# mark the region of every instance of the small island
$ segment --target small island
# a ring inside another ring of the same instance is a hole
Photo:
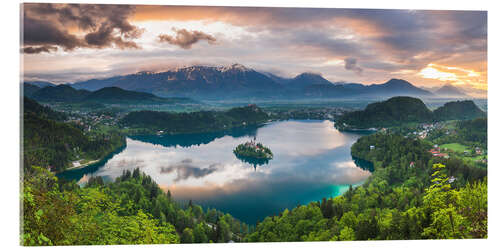
[[[236,156],[241,157],[257,159],[262,160],[269,160],[273,158],[273,154],[270,149],[264,146],[260,143],[256,143],[255,139],[248,142],[244,143],[237,146],[233,151]]]

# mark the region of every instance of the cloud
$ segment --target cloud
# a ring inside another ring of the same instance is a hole
[[[44,45],[45,46],[32,47],[30,46],[22,48],[22,52],[28,54],[35,54],[43,52],[47,52],[48,53],[52,51],[57,51],[58,49],[58,48],[54,46]]]
[[[206,40],[210,44],[215,44],[217,39],[213,36],[200,31],[189,31],[185,29],[179,29],[172,28],[173,31],[177,33],[175,37],[165,34],[160,34],[158,37],[160,42],[165,42],[174,45],[176,45],[184,49],[190,49],[192,46],[194,44],[201,40]]]
[[[357,74],[361,74],[363,70],[362,68],[357,65],[357,59],[355,58],[349,57],[344,59],[345,65],[345,69],[347,70],[351,70],[357,73]]]
[[[192,177],[195,178],[200,178],[206,176],[223,168],[223,166],[219,164],[212,164],[207,168],[201,168],[193,165],[192,159],[185,159],[180,162],[176,164],[171,165],[167,167],[161,167],[160,173],[165,174],[169,174],[175,172],[177,173],[177,177],[173,180],[176,182],[187,179]]]
[[[41,53],[43,52],[50,53],[58,50],[53,48],[59,47],[66,51],[71,51],[77,48],[101,48],[116,47],[120,49],[136,49],[141,47],[132,40],[140,37],[143,31],[129,22],[128,19],[134,12],[134,7],[126,5],[55,4],[37,3],[23,4],[23,47],[22,51],[26,53]]]
[[[332,81],[363,82],[382,82],[395,76],[409,80],[418,85],[435,83],[435,79],[423,78],[416,73],[431,63],[469,69],[481,73],[480,84],[487,88],[487,11],[409,10],[306,8],[268,8],[189,6],[158,6],[146,5],[124,6],[115,18],[109,6],[91,5],[24,4],[24,18],[39,26],[31,26],[32,38],[25,40],[25,52],[42,53],[25,61],[25,73],[30,74],[60,71],[63,60],[70,61],[62,67],[69,72],[85,68],[92,69],[89,75],[107,76],[111,74],[134,73],[140,69],[158,68],[158,63],[173,62],[182,65],[190,65],[194,62],[201,64],[224,64],[237,62],[262,71],[274,70],[289,76],[308,71],[322,72],[325,77]],[[112,47],[128,49],[140,47],[144,46],[143,50],[99,50],[73,50],[80,47],[103,48]],[[129,31],[132,24],[148,29],[139,39],[141,29],[135,28],[136,32],[122,32],[117,26]],[[56,53],[57,57],[46,54],[55,50],[42,46],[53,46],[72,53]],[[204,39],[210,44],[219,43],[225,46],[200,46]],[[166,25],[178,27],[171,33],[164,32]],[[356,64],[346,63],[345,58],[355,58]],[[184,49],[172,50],[168,44]],[[71,60],[75,56],[88,60]],[[27,8],[31,6],[37,6],[37,11]],[[81,73],[78,81],[86,77]],[[25,28],[25,38],[30,35]]]

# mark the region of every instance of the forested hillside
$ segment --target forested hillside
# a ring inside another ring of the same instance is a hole
[[[440,107],[433,112],[436,120],[466,120],[473,119],[486,116],[486,113],[480,109],[475,105],[473,101],[467,100],[465,101],[461,101],[449,102]]]
[[[24,177],[23,206],[23,232],[21,241],[23,245],[92,245],[115,244],[157,244],[180,243],[198,243],[240,241],[249,230],[248,225],[240,222],[229,215],[213,209],[204,210],[199,206],[191,203],[183,204],[176,202],[170,192],[165,193],[150,177],[143,174],[137,168],[132,172],[126,171],[113,182],[105,184],[101,178],[91,178],[86,186],[81,188],[73,182],[69,183],[60,182],[53,174],[42,168],[35,167]]]
[[[420,99],[409,97],[394,97],[385,101],[369,104],[364,110],[351,112],[345,114],[339,117],[337,117],[335,125],[338,129],[360,128],[362,129],[376,127],[383,127],[399,125],[404,123],[413,122],[421,122],[432,121],[433,117],[432,113]]]
[[[487,148],[487,127],[488,121],[487,123],[487,118],[479,118],[472,120],[462,121],[458,123],[458,136],[463,140],[472,144],[476,143],[482,147]]]
[[[291,210],[285,210],[278,216],[268,217],[256,226],[256,231],[245,239],[252,242],[265,241],[365,240],[376,239],[401,240],[406,239],[477,238],[487,238],[487,189],[486,170],[463,165],[463,161],[445,161],[446,166],[433,159],[427,151],[428,145],[419,140],[407,139],[398,135],[377,134],[360,138],[352,147],[353,156],[360,157],[374,163],[375,170],[370,178],[359,187],[351,188],[341,196],[299,206]],[[370,145],[376,146],[370,150]]]
[[[394,97],[385,101],[369,104],[364,110],[348,112],[335,118],[335,127],[341,130],[374,128],[387,127],[391,127],[414,122],[418,123],[422,123],[438,121],[457,120],[464,120],[473,119],[486,116],[486,113],[477,107],[473,101],[461,101],[449,102],[433,111],[430,111],[424,103],[419,98],[405,97]]]
[[[221,130],[248,125],[255,125],[267,121],[269,118],[267,114],[258,107],[253,105],[244,107],[234,108],[227,111],[204,111],[188,113],[156,112],[158,111],[141,111],[131,112],[124,117],[120,122],[122,126],[127,126],[133,128],[145,128],[150,130],[150,132],[155,132],[158,130],[162,130],[169,134],[207,132]]]
[[[81,159],[95,160],[105,156],[120,147],[125,146],[125,137],[117,132],[111,132],[107,134],[97,134],[85,135],[82,130],[60,120],[64,119],[65,115],[61,113],[54,111],[47,107],[42,106],[30,99],[24,98],[24,104],[23,137],[23,158],[25,170],[29,170],[30,166],[34,165],[49,168],[54,171],[60,171],[65,169],[69,166],[71,161]]]

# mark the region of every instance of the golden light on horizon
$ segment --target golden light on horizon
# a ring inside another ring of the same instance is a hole
[[[421,70],[416,74],[424,78],[437,80],[449,83],[456,85],[469,85],[475,88],[480,89],[487,89],[487,86],[485,76],[482,76],[482,74],[473,70],[452,66],[439,65],[437,64],[431,63]]]
[[[432,66],[434,66],[433,64],[429,64],[426,68],[422,69],[419,73],[419,75],[425,78],[438,79],[436,80],[445,81],[456,81],[458,80],[457,76],[453,73],[449,72],[444,72],[437,69]]]

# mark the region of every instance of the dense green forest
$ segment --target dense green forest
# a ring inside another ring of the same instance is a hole
[[[117,132],[110,132],[106,134],[99,133],[85,134],[81,129],[74,125],[59,121],[64,119],[65,115],[43,106],[28,98],[24,98],[23,135],[23,158],[25,171],[29,171],[31,165],[49,167],[54,171],[61,171],[70,166],[71,161],[81,159],[94,160],[99,159],[109,154],[117,149],[125,145],[125,137]]]
[[[457,101],[445,103],[442,107],[440,107],[433,111],[436,120],[464,120],[475,119],[481,117],[485,117],[486,113],[477,107],[474,102],[470,100],[464,101]]]
[[[25,97],[24,96],[23,103],[23,107],[24,115],[35,115],[41,118],[45,119],[49,119],[57,121],[62,121],[66,119],[67,117],[64,113],[55,111],[48,107],[41,105],[35,101],[29,98]]]
[[[444,106],[438,108],[434,111],[429,110],[425,104],[420,99],[411,97],[394,97],[385,101],[369,104],[364,110],[349,112],[337,117],[335,125],[339,130],[360,129],[387,127],[396,126],[414,122],[420,123],[425,122],[452,120],[461,120],[472,119],[486,116],[485,112],[481,110],[471,101],[459,101],[446,103]]]
[[[477,119],[465,121],[458,122],[458,133],[459,140],[464,141],[469,144],[474,144],[476,143],[480,145],[485,148],[487,148],[487,118],[479,118]]]
[[[170,190],[166,193],[148,176],[136,169],[132,172],[126,171],[112,183],[104,183],[100,177],[90,179],[84,188],[72,182],[62,182],[50,172],[43,168],[33,167],[33,171],[25,174],[22,197],[23,203],[22,237],[22,245],[91,245],[114,244],[157,244],[180,243],[199,243],[241,241],[251,227],[235,219],[231,215],[212,209],[203,210],[200,206],[191,203],[183,204],[175,202]]]
[[[351,126],[358,128],[385,127],[398,125],[410,122],[418,122],[431,121],[433,118],[432,111],[430,111],[420,99],[409,97],[394,97],[385,101],[372,103],[368,105],[364,110],[349,112],[336,118],[335,126],[340,129],[347,128]]]
[[[170,134],[185,133],[191,133],[216,131],[249,125],[256,125],[267,121],[270,117],[261,109],[253,104],[249,106],[233,108],[227,111],[203,111],[188,113],[178,113],[150,111],[139,111],[131,112],[124,117],[120,122],[122,126],[126,126],[132,128],[148,129],[150,133],[160,130]]]
[[[446,161],[444,165],[433,159],[427,151],[429,146],[422,141],[405,138],[399,135],[387,135],[379,133],[361,138],[352,147],[352,155],[373,162],[375,170],[365,183],[355,188],[351,188],[341,196],[298,206],[291,210],[286,209],[279,215],[266,218],[256,226],[256,230],[245,239],[250,242],[267,241],[365,240],[376,239],[400,240],[405,239],[477,238],[487,238],[487,187],[486,170],[463,165],[461,161],[453,160]]]

